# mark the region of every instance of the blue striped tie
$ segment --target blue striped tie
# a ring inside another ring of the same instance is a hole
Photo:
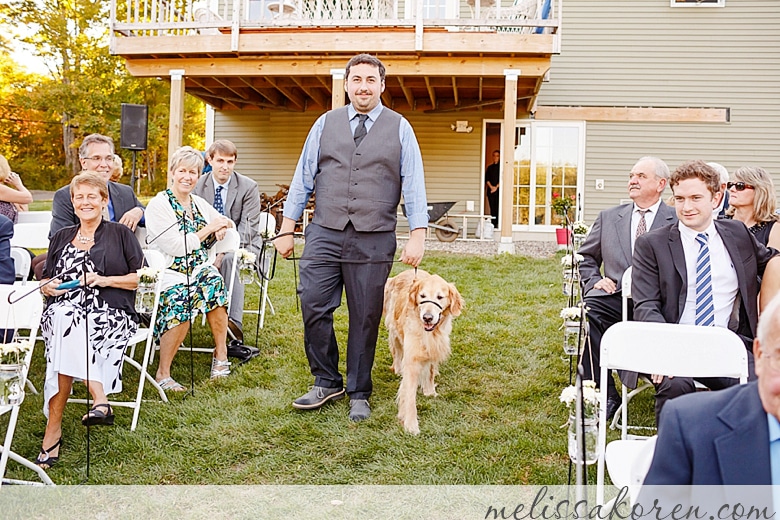
[[[224,188],[223,186],[217,186],[215,195],[214,200],[214,207],[220,214],[224,215],[224,206],[222,196],[222,192]]]
[[[700,233],[696,236],[696,240],[700,247],[697,259],[696,268],[696,310],[695,325],[708,326],[714,326],[714,305],[713,300],[710,255],[708,245],[708,237],[705,233]]]

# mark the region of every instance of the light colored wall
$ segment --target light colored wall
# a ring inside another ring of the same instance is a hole
[[[587,221],[592,221],[599,211],[625,198],[627,174],[634,162],[642,155],[656,155],[664,159],[672,169],[685,160],[698,158],[721,163],[731,171],[742,165],[759,165],[773,173],[776,185],[780,188],[780,25],[780,6],[773,0],[728,0],[725,8],[670,8],[668,0],[596,1],[565,1],[561,54],[553,58],[549,82],[543,83],[538,102],[542,105],[697,107],[727,107],[731,109],[731,122],[726,124],[587,123],[585,211]],[[593,186],[596,178],[605,179],[606,190],[597,192]]]

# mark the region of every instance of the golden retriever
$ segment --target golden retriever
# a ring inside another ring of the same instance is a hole
[[[393,359],[392,370],[402,378],[396,400],[399,409],[398,417],[406,431],[415,435],[419,433],[416,403],[417,388],[421,386],[424,396],[436,396],[434,379],[438,373],[438,365],[446,360],[451,353],[450,338],[453,317],[460,315],[464,302],[455,285],[447,282],[439,276],[417,269],[404,271],[386,282],[384,296],[385,325],[388,331],[390,351]]]

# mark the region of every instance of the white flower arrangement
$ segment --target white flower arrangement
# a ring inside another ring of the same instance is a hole
[[[256,258],[256,254],[240,247],[236,252],[235,256],[238,262],[249,265],[254,264]]]
[[[579,235],[585,235],[589,232],[589,228],[584,221],[575,221],[572,226],[572,233]]]
[[[587,307],[583,311],[581,307],[577,306],[573,307],[567,307],[562,309],[560,313],[560,317],[565,321],[580,321],[581,317],[587,314]]]
[[[21,362],[23,357],[33,346],[31,342],[26,340],[25,340],[4,344],[0,344],[0,364],[17,364]]]
[[[584,259],[582,255],[575,253],[574,255],[568,254],[564,255],[561,259],[561,265],[565,267],[571,267],[573,260],[575,265],[579,265]]]
[[[148,284],[153,284],[157,282],[158,277],[161,270],[150,267],[143,267],[137,270],[137,274],[139,278],[139,283]]]
[[[586,380],[581,384],[583,385],[582,394],[585,407],[585,414],[588,416],[595,416],[598,410],[600,394],[596,389],[596,385],[594,381],[590,380]],[[571,385],[563,389],[559,398],[561,402],[565,404],[568,408],[572,408],[573,403],[576,401],[576,390],[575,386]]]

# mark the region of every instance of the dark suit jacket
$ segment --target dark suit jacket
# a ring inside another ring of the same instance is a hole
[[[632,294],[634,301],[634,318],[639,321],[678,323],[684,308],[688,287],[686,263],[678,225],[674,224],[646,234],[636,241],[633,259]],[[758,290],[758,275],[762,275],[769,259],[778,253],[775,249],[766,247],[756,241],[752,234],[741,222],[733,220],[717,220],[713,223],[720,235],[736,271],[741,302],[739,326],[732,329],[752,343],[756,330],[758,318],[757,300]]]
[[[57,190],[54,195],[52,203],[52,220],[49,235],[49,240],[58,231],[63,228],[78,224],[79,222],[72,205],[70,194],[70,190],[69,185]],[[116,220],[118,221],[126,212],[136,207],[145,209],[143,205],[138,200],[133,190],[130,186],[113,182],[108,182],[109,197],[112,203]]]
[[[10,255],[11,246],[10,242],[14,232],[13,222],[5,216],[0,215],[0,284],[13,284],[15,281],[15,265],[13,260]]]
[[[234,171],[228,187],[227,200],[223,200],[226,214],[235,224],[240,237],[241,247],[246,248],[251,244],[251,248],[258,252],[262,244],[262,240],[258,230],[261,207],[257,183],[248,177]],[[215,186],[212,173],[208,173],[200,178],[192,193],[204,199],[213,206]]]
[[[632,265],[631,236],[631,216],[634,204],[624,204],[601,211],[598,215],[584,243],[578,252],[584,257],[579,267],[583,288],[583,296],[596,296],[605,295],[604,291],[593,289],[594,285],[604,277],[614,280],[618,285],[618,291],[620,291],[620,281],[625,270]],[[677,221],[675,209],[661,202],[650,230],[657,229]],[[603,276],[600,270],[603,263]]]
[[[767,417],[760,400],[756,382],[717,391],[689,394],[668,401],[661,412],[658,438],[651,466],[644,480],[644,485],[771,485],[771,474]]]

